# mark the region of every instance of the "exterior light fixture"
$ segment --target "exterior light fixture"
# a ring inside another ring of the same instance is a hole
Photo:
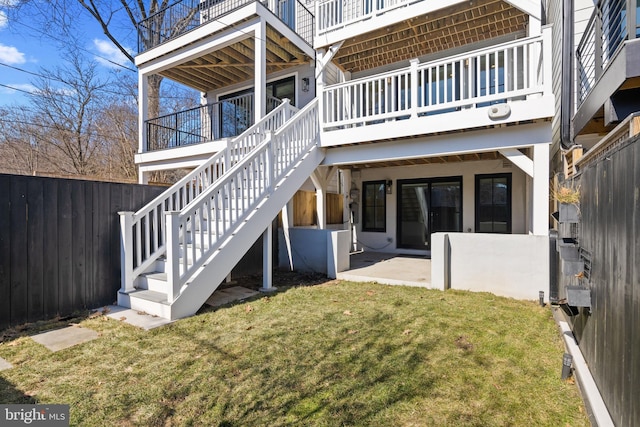
[[[303,79],[302,77],[302,91],[304,92],[308,92],[309,90],[310,79],[308,77],[304,77]]]
[[[392,180],[387,180],[385,184],[386,188],[386,193],[388,194],[392,194],[392,184],[393,184]]]

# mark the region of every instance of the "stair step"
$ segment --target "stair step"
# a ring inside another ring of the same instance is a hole
[[[137,289],[154,291],[159,292],[165,292],[167,285],[167,273],[159,271],[153,271],[155,272],[145,273],[140,275],[139,280],[136,286]]]
[[[126,293],[118,292],[118,305],[131,308],[131,309],[168,319],[171,319],[171,306],[167,300],[167,296],[165,293],[148,290],[136,290]]]
[[[131,292],[129,292],[129,296],[155,303],[163,304],[165,305],[169,305],[166,293],[149,290],[138,289]]]

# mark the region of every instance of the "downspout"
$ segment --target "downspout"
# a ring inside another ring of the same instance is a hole
[[[562,149],[567,149],[574,145],[571,136],[571,123],[573,108],[574,82],[573,76],[574,62],[574,15],[573,0],[563,0],[562,29],[562,47],[561,88],[562,86],[560,112],[561,116],[560,131],[560,141]]]

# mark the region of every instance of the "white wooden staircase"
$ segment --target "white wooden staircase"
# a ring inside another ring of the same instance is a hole
[[[200,308],[324,158],[324,154],[319,147],[319,131],[317,99],[298,112],[286,101],[263,119],[229,143],[228,147],[215,155],[138,212],[121,212],[122,244],[122,286],[118,294],[118,305],[142,311],[172,320],[192,315]]]

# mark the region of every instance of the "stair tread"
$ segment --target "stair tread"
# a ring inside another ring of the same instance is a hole
[[[150,273],[145,273],[140,276],[145,276],[148,278],[165,281],[167,281],[167,273],[165,272],[148,272]]]
[[[168,302],[166,293],[159,292],[155,291],[141,289],[137,289],[129,293],[129,296],[138,298],[153,302],[169,305]]]

